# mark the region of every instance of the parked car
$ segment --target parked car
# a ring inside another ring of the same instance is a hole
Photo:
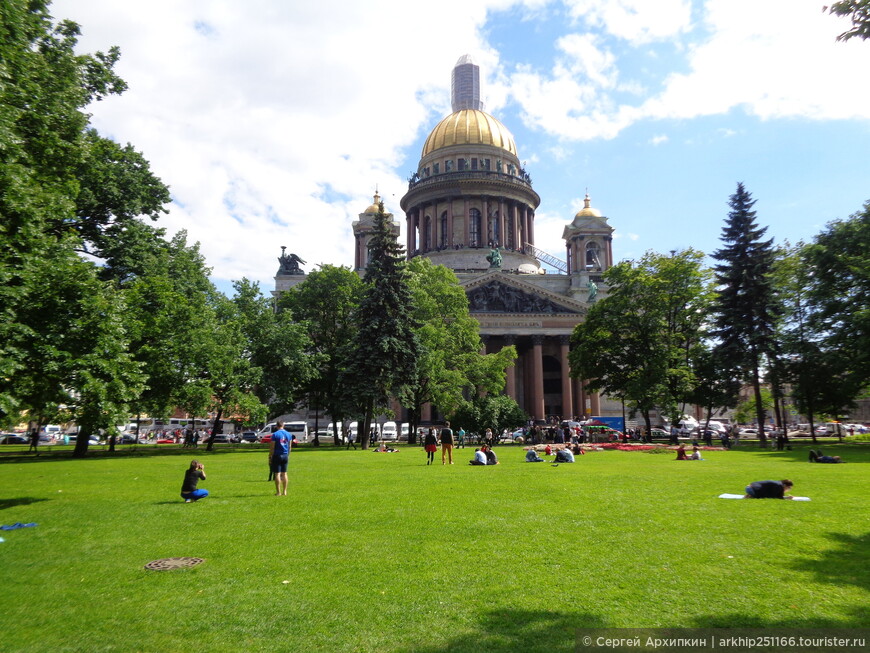
[[[744,429],[740,429],[738,433],[740,437],[758,437],[758,429],[754,428],[746,428]]]
[[[0,444],[29,444],[29,440],[23,436],[12,434],[0,434]]]
[[[161,444],[175,444],[176,442],[174,438],[166,437],[161,437],[156,440],[156,444],[160,445]]]
[[[93,446],[102,444],[100,440],[95,436],[93,435],[89,437],[88,445]],[[77,435],[67,435],[66,440],[68,444],[76,444],[77,440]]]
[[[670,433],[662,428],[652,427],[650,433],[652,438],[656,439],[662,439],[662,438],[666,439],[670,438]]]
[[[213,437],[213,443],[230,443],[231,439],[229,435],[225,434],[215,434]],[[208,443],[208,436],[203,441]]]
[[[246,431],[241,433],[240,438],[242,442],[254,443],[258,441],[256,432],[252,431]]]

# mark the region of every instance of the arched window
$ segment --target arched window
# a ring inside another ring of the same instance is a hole
[[[440,221],[440,232],[439,247],[446,247],[448,244],[448,217],[446,211],[441,214]]]
[[[469,245],[473,247],[481,245],[481,214],[478,209],[472,208],[469,212],[469,231],[470,241]]]
[[[600,270],[602,269],[601,256],[601,250],[599,244],[593,241],[586,244],[586,267]]]

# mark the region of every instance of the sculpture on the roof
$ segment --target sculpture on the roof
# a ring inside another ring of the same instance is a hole
[[[278,275],[305,275],[304,271],[299,266],[307,263],[294,253],[289,254],[285,254],[286,246],[281,246],[282,255],[278,258],[280,265]]]
[[[494,247],[496,248],[491,249],[489,255],[486,256],[486,260],[490,263],[490,268],[501,268],[502,262],[502,256],[500,252],[498,247]]]

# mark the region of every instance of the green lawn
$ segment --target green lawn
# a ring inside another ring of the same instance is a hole
[[[0,533],[6,541],[0,545],[0,649],[7,651],[500,651],[571,651],[578,627],[867,627],[870,584],[870,445],[826,445],[825,453],[844,455],[849,465],[807,464],[806,450],[705,452],[705,462],[676,462],[672,453],[594,452],[572,465],[527,464],[519,447],[499,447],[501,465],[485,469],[465,465],[474,448],[457,451],[456,466],[427,466],[421,449],[405,448],[397,454],[300,448],[290,458],[291,497],[274,497],[263,450],[196,454],[206,465],[208,500],[185,505],[177,494],[191,454],[75,459],[60,456],[0,461],[0,523],[37,522],[39,526]],[[812,502],[720,500],[718,493],[740,493],[749,481],[792,478],[795,494],[812,497]],[[189,570],[153,572],[142,567],[151,560],[179,556],[202,557],[206,562]]]

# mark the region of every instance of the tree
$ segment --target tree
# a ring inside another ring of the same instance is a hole
[[[647,430],[651,428],[651,411],[657,407],[676,424],[682,417],[684,403],[695,386],[693,362],[701,348],[704,322],[710,298],[708,283],[709,274],[701,267],[702,254],[693,250],[685,250],[669,257],[650,252],[638,262],[622,262],[604,272],[609,294],[590,309],[584,322],[577,326],[572,336],[573,348],[569,356],[572,377],[590,379],[589,388],[627,399],[633,412],[638,410],[644,418]]]
[[[463,403],[465,394],[483,392],[501,392],[505,384],[505,370],[516,358],[515,348],[510,346],[495,354],[480,354],[482,346],[479,335],[479,324],[469,313],[467,296],[459,284],[454,272],[444,266],[434,265],[427,258],[415,257],[409,263],[411,292],[413,296],[414,318],[419,325],[417,332],[420,348],[414,376],[407,379],[398,396],[401,403],[409,412],[409,443],[414,443],[422,409],[426,403],[436,405],[442,413],[450,415]]]
[[[851,16],[852,28],[838,35],[837,41],[845,41],[854,37],[858,37],[865,40],[870,38],[870,0],[840,0],[835,2],[829,7],[823,7],[823,10],[827,10],[832,14],[843,17],[846,16]]]
[[[43,415],[66,404],[79,420],[83,436],[110,423],[112,415],[126,406],[142,385],[141,367],[129,356],[129,315],[122,321],[119,309],[128,307],[125,294],[111,294],[122,274],[112,264],[132,261],[134,255],[152,250],[160,233],[137,221],[140,213],[155,218],[169,198],[168,190],[150,171],[146,160],[130,146],[122,147],[88,129],[89,115],[83,109],[92,102],[123,91],[127,85],[112,71],[120,52],[114,47],[107,54],[79,55],[74,52],[80,28],[69,20],[53,24],[44,0],[14,1],[0,5],[0,57],[3,79],[0,89],[0,251],[0,419],[25,409]],[[88,251],[107,262],[101,269],[77,259],[75,251]],[[88,437],[81,437],[76,450],[78,456],[86,451]],[[87,354],[83,348],[89,343],[93,351]],[[112,286],[98,280],[110,279]]]
[[[767,229],[756,226],[755,202],[742,183],[738,183],[736,191],[729,200],[730,211],[721,238],[724,245],[712,255],[719,263],[715,266],[717,290],[713,336],[717,339],[716,350],[717,359],[724,365],[723,374],[730,376],[744,375],[753,386],[761,445],[766,446],[766,435],[764,429],[764,412],[761,395],[763,365],[774,350],[774,333],[778,310],[771,275],[774,258],[772,240],[762,240]]]
[[[345,267],[322,265],[320,269],[312,271],[304,282],[282,294],[278,302],[278,313],[287,311],[306,327],[311,343],[311,354],[321,357],[316,375],[311,378],[305,390],[312,404],[317,407],[324,407],[332,417],[334,425],[334,444],[339,445],[340,426],[352,410],[350,387],[343,382],[342,372],[350,355],[350,348],[354,341],[357,328],[356,319],[364,287],[359,275]],[[316,434],[314,442],[320,444]]]
[[[825,404],[821,411],[837,416],[862,393],[867,391],[870,374],[870,288],[870,265],[867,258],[867,249],[870,245],[870,200],[864,204],[863,210],[854,214],[847,220],[833,221],[808,245],[801,251],[808,309],[806,323],[810,340],[818,345],[819,364],[825,365],[824,388],[819,389]]]
[[[519,425],[527,423],[528,416],[518,405],[516,401],[506,395],[486,394],[473,396],[469,401],[463,401],[451,415],[451,422],[456,425],[460,425],[471,433],[483,434],[487,428],[491,428],[496,437],[505,430],[515,428]]]
[[[235,293],[232,301],[238,313],[242,332],[247,340],[245,355],[249,356],[252,364],[261,370],[263,376],[253,390],[261,402],[268,405],[270,414],[276,415],[291,411],[316,376],[317,370],[324,361],[324,356],[314,351],[305,325],[294,321],[291,311],[276,312],[272,301],[262,295],[257,284],[244,279],[234,283]]]
[[[417,324],[413,316],[413,299],[410,289],[404,250],[397,242],[380,202],[375,220],[369,248],[370,258],[365,277],[365,289],[358,314],[358,327],[350,360],[343,378],[351,389],[360,413],[363,417],[360,432],[360,442],[363,449],[368,447],[370,424],[376,410],[386,409],[389,396],[400,394],[402,386],[415,376],[415,367],[420,355],[420,347],[416,332]]]

